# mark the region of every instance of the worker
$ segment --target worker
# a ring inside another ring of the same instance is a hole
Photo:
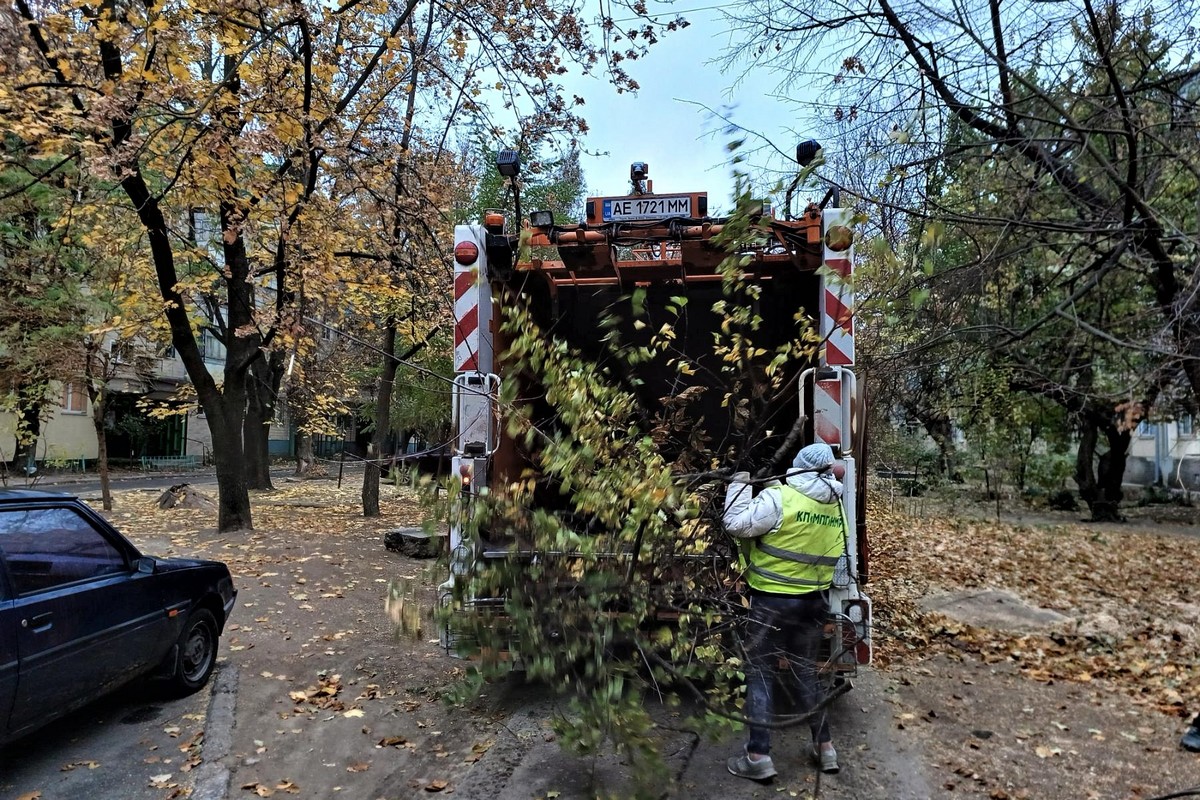
[[[828,614],[827,590],[831,587],[837,565],[845,551],[845,516],[841,507],[842,485],[832,473],[834,457],[829,445],[818,443],[801,448],[783,484],[773,483],[753,497],[747,472],[736,472],[727,491],[723,523],[732,536],[745,540],[743,563],[750,601],[745,640],[747,667],[745,714],[749,722],[749,739],[742,754],[727,760],[729,773],[753,780],[766,780],[777,775],[770,753],[770,721],[774,714],[774,671],[781,657],[786,657],[794,672],[798,672],[799,712],[807,715],[813,739],[812,757],[823,773],[837,773],[839,766],[824,708],[821,704],[817,659]]]

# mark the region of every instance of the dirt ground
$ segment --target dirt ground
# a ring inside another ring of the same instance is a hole
[[[809,797],[864,800],[934,797],[1149,799],[1200,785],[1200,758],[1176,747],[1188,714],[1200,709],[1200,644],[1195,627],[1200,595],[1196,537],[1137,524],[1098,530],[1079,525],[949,519],[888,509],[873,516],[878,665],[850,695],[838,701],[834,725],[844,769],[840,776],[819,776],[803,757],[804,743],[795,735],[780,748],[781,776],[768,786],[731,778],[723,759],[737,750],[738,741],[678,744],[675,796],[692,798]],[[337,491],[329,481],[310,481],[255,495],[256,531],[217,536],[210,511],[153,509],[156,491],[122,493],[111,518],[150,554],[215,557],[229,564],[242,593],[223,640],[222,671],[236,677],[237,697],[228,797],[397,798],[447,795],[493,800],[626,796],[619,759],[581,761],[562,755],[545,723],[559,706],[541,690],[511,685],[488,686],[483,697],[457,706],[446,699],[464,666],[441,651],[426,615],[435,577],[428,565],[384,550],[383,530],[420,524],[423,514],[408,490],[385,489],[383,520],[357,517],[357,485]],[[1047,609],[1069,621],[1063,625],[1003,631],[923,610],[922,597],[989,587],[1010,591],[1031,609]]]

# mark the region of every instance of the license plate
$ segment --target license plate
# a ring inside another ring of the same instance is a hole
[[[671,218],[672,217],[692,217],[691,195],[657,195],[653,196],[628,198],[608,198],[603,200],[602,218],[605,222]]]

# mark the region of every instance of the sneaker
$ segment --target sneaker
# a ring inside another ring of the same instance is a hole
[[[1180,741],[1180,746],[1184,749],[1193,752],[1200,752],[1200,725],[1192,724],[1185,732]]]
[[[820,771],[827,774],[835,774],[839,772],[840,768],[838,763],[836,750],[832,748],[824,750],[814,745],[812,752],[813,760],[819,764]]]
[[[733,775],[753,780],[767,780],[776,776],[777,772],[769,755],[757,760],[751,760],[747,754],[743,753],[742,755],[730,758],[727,762],[728,771]]]

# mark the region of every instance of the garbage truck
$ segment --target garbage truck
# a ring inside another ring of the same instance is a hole
[[[518,222],[489,211],[476,223],[456,226],[453,254],[454,366],[451,475],[462,495],[449,529],[450,578],[441,586],[441,602],[454,610],[443,615],[442,641],[450,651],[463,649],[455,637],[455,615],[498,611],[502,598],[463,596],[471,574],[493,559],[534,558],[496,536],[483,536],[470,532],[471,498],[497,492],[532,462],[524,442],[506,432],[506,411],[498,401],[504,383],[528,379],[506,368],[500,322],[505,298],[521,298],[541,329],[587,357],[603,357],[602,318],[613,324],[611,311],[640,289],[640,302],[650,306],[687,299],[687,314],[674,318],[673,345],[703,362],[710,357],[726,290],[730,244],[721,240],[730,217],[710,216],[707,192],[654,193],[645,162],[631,165],[629,194],[586,198],[582,221],[558,224],[551,212],[534,210]],[[846,678],[871,660],[871,602],[864,589],[868,566],[864,495],[865,405],[854,371],[854,210],[839,206],[839,191],[832,189],[794,214],[787,207],[778,218],[765,202],[746,211],[757,236],[736,245],[741,280],[762,288],[754,294],[759,327],[756,340],[766,351],[795,335],[798,320],[807,317],[818,338],[809,358],[787,365],[788,383],[768,410],[770,433],[748,446],[760,456],[787,448],[787,464],[798,447],[814,442],[828,443],[836,454],[835,470],[843,482],[846,548],[830,592],[830,650],[825,670]],[[681,375],[649,360],[633,382],[639,401],[650,407],[710,379],[717,371],[701,368],[681,384]],[[688,406],[697,426],[716,442],[728,437],[730,421],[721,391],[711,391]],[[512,151],[500,151],[500,173],[516,178],[520,160]],[[635,315],[625,315],[618,324],[632,342],[638,335]],[[564,500],[551,492],[538,499],[551,506]],[[804,146],[811,162],[812,142]],[[785,203],[791,207],[794,183]]]

